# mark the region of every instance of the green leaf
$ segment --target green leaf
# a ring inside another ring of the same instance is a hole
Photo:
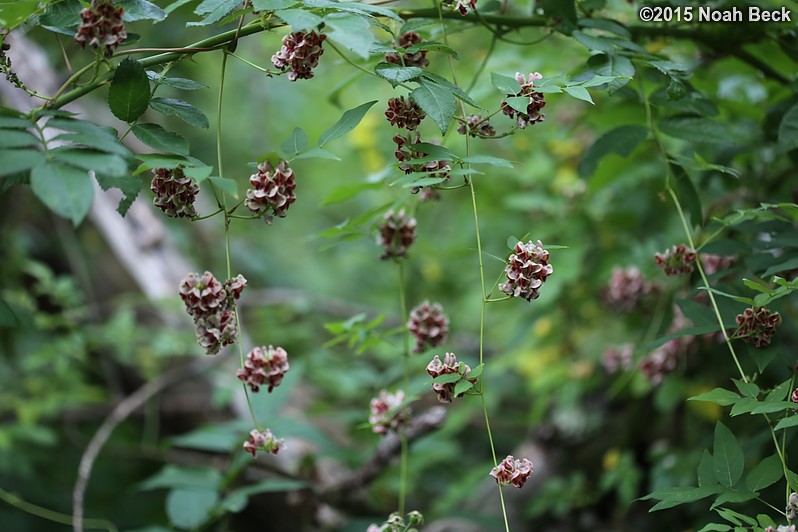
[[[400,65],[384,62],[379,62],[374,68],[374,73],[388,81],[391,85],[395,87],[401,83],[417,79],[424,73],[423,69],[416,67],[404,67]]]
[[[751,398],[745,397],[736,402],[732,408],[730,414],[732,417],[746,413],[750,413],[756,408],[761,404],[758,400]]]
[[[703,225],[704,219],[702,207],[698,192],[688,173],[680,166],[670,163],[671,171],[676,178],[677,191],[677,195],[683,209],[690,214],[692,225]]]
[[[497,157],[485,155],[473,155],[464,158],[460,161],[463,163],[470,164],[485,164],[499,167],[512,168],[513,164],[511,161]]]
[[[141,190],[150,183],[150,180],[141,177],[129,175],[114,177],[96,173],[95,177],[99,185],[105,190],[112,188],[117,188],[123,193],[123,197],[120,202],[117,208],[117,212],[124,217]]]
[[[612,95],[629,83],[634,76],[636,72],[634,65],[630,59],[622,55],[606,54],[598,54],[593,56],[588,60],[588,64],[596,74],[613,77],[614,79],[608,82],[607,89],[608,94]]]
[[[155,110],[164,114],[177,117],[192,126],[206,129],[209,128],[209,121],[206,115],[200,110],[194,106],[180,99],[162,98],[153,98],[150,102],[150,106]]]
[[[336,186],[328,196],[322,201],[321,205],[324,206],[340,203],[357,196],[362,192],[369,190],[380,189],[383,187],[383,183],[346,183],[341,185]]]
[[[754,492],[759,491],[770,486],[780,480],[783,476],[783,470],[781,461],[778,455],[774,454],[762,460],[754,469],[750,471],[745,480],[746,486],[750,491]]]
[[[196,529],[208,521],[212,516],[211,512],[219,501],[219,496],[216,491],[208,490],[191,490],[179,489],[170,491],[166,500],[166,512],[171,524],[177,527],[187,529]]]
[[[785,151],[789,151],[798,148],[798,104],[795,104],[786,112],[780,123],[778,131],[778,141],[780,150]]]
[[[363,104],[355,108],[346,111],[338,121],[321,135],[317,146],[322,147],[327,143],[344,135],[355,128],[360,122],[367,112],[378,100],[374,100]]]
[[[566,92],[575,98],[585,101],[589,103],[594,104],[594,103],[588,91],[584,87],[580,86],[568,86],[564,87],[565,92]]]
[[[420,152],[427,154],[424,158],[430,158],[449,161],[456,161],[461,160],[459,156],[444,146],[423,142],[411,144],[411,147]]]
[[[5,300],[0,299],[0,327],[11,328],[17,328],[20,324],[19,320],[16,314],[9,304]]]
[[[662,501],[649,510],[649,512],[670,508],[679,505],[696,501],[721,492],[722,488],[719,486],[709,486],[705,487],[686,487],[664,488],[655,491],[639,499],[642,500],[656,499]]]
[[[190,79],[177,77],[161,77],[159,73],[152,71],[147,71],[147,75],[150,80],[159,84],[169,86],[183,90],[195,90],[207,88],[207,85],[201,83]]]
[[[735,485],[742,475],[744,467],[744,456],[741,448],[734,434],[721,422],[717,422],[715,429],[713,453],[713,466],[716,477],[723,486],[732,487]]]
[[[39,4],[39,0],[17,0],[9,2],[0,2],[0,27],[10,30],[22,25],[26,20],[38,10]]]
[[[307,135],[303,129],[296,127],[293,131],[291,136],[286,141],[282,143],[281,148],[287,155],[294,155],[298,154],[306,149],[308,145],[308,139]]]
[[[757,398],[760,392],[759,386],[752,382],[745,382],[741,380],[737,379],[732,379],[735,385],[742,395],[748,397]]]
[[[527,96],[512,96],[506,98],[504,100],[507,105],[516,111],[522,113],[526,113],[531,99]]]
[[[732,391],[721,388],[716,388],[711,391],[707,392],[688,398],[688,400],[712,402],[721,406],[729,406],[740,400],[740,396]]]
[[[118,155],[73,148],[60,147],[49,151],[56,162],[62,162],[86,171],[92,170],[96,173],[117,177],[129,174],[126,161]]]
[[[0,177],[9,175],[13,175],[19,172],[25,172],[39,164],[45,160],[44,156],[41,152],[34,150],[0,150]]]
[[[518,81],[514,77],[510,77],[493,72],[491,74],[491,81],[494,87],[495,87],[501,92],[511,95],[517,94],[521,91],[521,87]]]
[[[322,159],[339,161],[342,159],[334,154],[330,152],[317,147],[314,147],[294,157],[294,160],[311,159]]]
[[[454,396],[458,396],[473,388],[473,383],[468,380],[464,379],[458,382],[455,386],[454,391]]]
[[[41,26],[48,30],[66,35],[74,36],[77,27],[81,21],[80,12],[83,7],[78,0],[67,0],[60,2],[49,2],[46,11],[39,19]]]
[[[70,132],[86,134],[86,135],[100,137],[106,140],[117,141],[117,132],[112,128],[98,125],[88,121],[69,118],[60,118],[56,117],[48,120],[46,124],[46,128],[53,128]]]
[[[613,53],[616,51],[616,47],[612,40],[606,38],[590,35],[584,32],[577,30],[572,33],[572,37],[578,42],[589,49],[587,50],[608,53]]]
[[[344,13],[334,13],[324,16],[323,21],[332,31],[325,32],[331,40],[336,42],[351,51],[363,58],[368,58],[370,48],[375,39],[370,27],[368,20],[362,16]]]
[[[29,132],[18,130],[0,130],[0,149],[27,147],[39,145],[39,140]]]
[[[484,368],[484,364],[480,364],[467,373],[467,377],[470,378],[477,378],[481,376],[483,372]],[[498,260],[504,262],[503,258]]]
[[[726,126],[708,119],[699,117],[680,117],[678,118],[667,118],[659,121],[658,126],[661,132],[669,136],[686,140],[697,143],[706,143],[729,144],[734,142],[731,138]]]
[[[158,6],[146,0],[117,0],[116,3],[124,9],[123,19],[126,23],[141,20],[148,20],[161,21],[165,19],[168,14]]]
[[[780,420],[775,426],[774,430],[781,430],[793,427],[798,425],[798,415],[793,414],[793,415],[784,418]]]
[[[581,177],[588,177],[594,174],[599,162],[607,155],[614,153],[622,157],[628,157],[642,141],[646,140],[648,131],[646,127],[635,125],[626,125],[614,129],[606,133],[596,140],[590,148],[588,148],[579,164],[579,173]]]
[[[701,529],[697,532],[726,532],[732,530],[732,526],[724,524],[711,523],[706,525]]]
[[[155,168],[174,169],[180,166],[197,166],[194,162],[193,158],[189,158],[177,155],[151,154],[137,154],[136,158],[142,161],[141,165],[132,173],[136,175]],[[205,166],[204,164],[199,166]]]
[[[181,155],[189,155],[189,146],[187,140],[176,133],[170,132],[159,125],[147,123],[141,123],[133,126],[132,131],[135,136],[143,143],[160,152],[171,153]]]
[[[290,25],[293,32],[303,31],[316,28],[322,21],[323,18],[309,11],[301,9],[286,9],[275,11],[275,15],[276,15],[287,24]]]
[[[715,476],[712,456],[706,448],[702,454],[697,470],[698,485],[704,487],[714,486],[718,484],[718,482]]]
[[[540,0],[537,4],[543,11],[547,18],[555,20],[559,31],[566,34],[570,34],[577,26],[576,4],[575,0]]]
[[[792,491],[798,491],[798,474],[794,473],[793,471],[788,469],[786,473],[787,479],[789,486]]]
[[[424,71],[421,82],[419,81],[422,85],[426,84],[426,81],[430,81],[438,85],[444,89],[453,93],[456,98],[475,108],[482,109],[462,88],[443,77],[428,71]]]
[[[744,303],[748,305],[753,305],[754,303],[753,299],[748,297],[743,296],[739,296],[731,294],[712,288],[708,290],[717,295],[731,299],[738,302]],[[698,287],[702,290],[707,289],[704,287]]]
[[[448,384],[457,382],[461,380],[462,375],[458,373],[448,373],[450,374],[445,374],[434,378],[432,382],[438,384]]]
[[[217,470],[210,468],[190,468],[177,466],[169,464],[165,466],[156,474],[139,484],[138,490],[142,491],[165,488],[204,489],[215,490],[219,487],[222,480],[221,474]]]
[[[207,17],[201,21],[188,23],[187,26],[203,26],[213,24],[219,21],[232,11],[241,3],[240,0],[203,0],[193,12],[198,15],[207,15]]]
[[[120,142],[114,138],[109,138],[81,133],[69,133],[60,135],[53,139],[65,142],[71,142],[78,145],[83,145],[88,148],[119,155],[123,157],[131,157],[132,153]]]
[[[298,0],[253,0],[252,5],[256,11],[274,11],[280,9],[285,9],[301,2]]]
[[[737,503],[746,502],[754,499],[759,496],[759,493],[753,492],[744,492],[730,489],[721,493],[715,500],[709,510],[713,510],[718,507],[728,503]]]
[[[757,521],[743,514],[734,511],[727,508],[717,510],[720,516],[728,521],[733,523],[739,526],[744,522],[750,525],[755,526]],[[742,529],[743,531],[746,529]]]
[[[129,123],[134,122],[146,111],[150,97],[150,85],[145,69],[138,61],[126,57],[116,70],[109,90],[108,103],[113,114],[122,121]]]
[[[211,176],[206,179],[210,182],[217,188],[230,195],[235,198],[238,198],[238,186],[236,181],[232,179],[215,176]]]
[[[94,190],[89,173],[69,166],[47,161],[34,167],[31,173],[31,186],[34,193],[44,204],[57,214],[71,220],[76,227],[81,222],[88,212],[93,202],[94,196]]]
[[[34,127],[33,123],[25,118],[17,116],[4,116],[0,115],[0,129],[29,129]]]
[[[430,118],[436,123],[444,135],[452,118],[456,110],[456,100],[454,95],[449,91],[437,84],[421,78],[420,80],[421,86],[415,89],[412,93],[413,98]]]
[[[431,186],[439,184],[447,180],[448,176],[436,177],[426,176],[428,177],[421,177],[408,182],[403,182],[402,185],[405,188],[410,188],[427,186]]]

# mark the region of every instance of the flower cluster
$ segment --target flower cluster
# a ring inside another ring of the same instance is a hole
[[[787,506],[785,511],[786,517],[789,521],[796,519],[798,512],[798,493],[792,492],[789,497]],[[791,525],[791,527],[781,526],[778,527],[778,531],[780,532],[784,530],[791,532],[795,532],[795,525]]]
[[[405,399],[405,395],[404,391],[400,390],[395,393],[389,393],[385,390],[381,390],[379,396],[371,399],[370,404],[370,411],[369,422],[374,433],[385,435],[391,430],[398,432],[399,429],[406,424],[410,416],[410,411],[406,408],[401,408]]]
[[[702,253],[699,257],[706,275],[710,275],[728,269],[736,263],[736,256],[732,255],[728,256],[712,254]]]
[[[290,205],[296,201],[296,196],[294,190],[296,186],[294,173],[287,161],[279,161],[276,170],[268,160],[258,165],[258,172],[250,176],[249,182],[253,188],[248,189],[245,204],[253,213],[263,216],[265,223],[270,224],[275,216],[284,218]]]
[[[633,311],[644,298],[656,291],[656,287],[645,280],[640,271],[636,266],[631,266],[626,268],[617,267],[613,269],[611,277],[605,290],[603,296],[605,303],[612,308],[619,310],[628,312]]]
[[[198,343],[205,349],[207,354],[217,354],[222,346],[234,343],[237,338],[237,328],[234,301],[239,298],[246,285],[246,280],[241,274],[223,284],[218,281],[211,272],[206,271],[203,275],[191,273],[182,281],[179,290],[181,298],[184,302],[188,314],[192,316],[195,324]]]
[[[124,11],[122,7],[115,7],[113,0],[92,0],[90,6],[80,11],[81,21],[74,39],[83,50],[89,44],[94,49],[104,46],[104,57],[110,57],[117,46],[121,44],[128,38],[122,18]]]
[[[251,431],[248,441],[244,442],[243,447],[245,451],[250,453],[255,458],[257,451],[265,451],[276,455],[281,449],[285,447],[284,440],[278,439],[272,434],[271,430],[267,428],[263,431],[259,431],[256,429]]]
[[[658,267],[662,268],[665,274],[670,276],[682,273],[689,273],[693,271],[694,266],[697,256],[696,251],[683,244],[671,246],[672,248],[662,253],[656,253],[654,257]]]
[[[318,65],[319,59],[324,51],[322,45],[327,35],[310,32],[294,32],[287,35],[282,39],[282,47],[271,59],[273,64],[283,71],[289,69],[287,76],[290,81],[295,81],[299,79],[309,79],[313,77],[312,69]]]
[[[398,42],[394,42],[394,46],[406,50],[400,55],[394,52],[387,53],[384,60],[389,63],[401,65],[405,67],[415,67],[424,68],[429,65],[429,60],[426,58],[427,50],[419,50],[412,53],[407,52],[407,49],[417,44],[421,43],[423,39],[416,33],[410,31],[401,35]]]
[[[471,372],[470,366],[461,362],[457,362],[456,355],[452,353],[445,353],[443,363],[437,354],[426,368],[427,373],[434,379],[442,375],[459,375],[459,381],[443,383],[433,383],[432,388],[437,395],[440,402],[445,403],[451,403],[455,396],[455,389],[457,382],[464,379],[468,380],[472,385],[476,383],[477,378],[469,376]],[[464,392],[457,395],[457,399],[463,396]]]
[[[734,333],[733,338],[739,338],[749,341],[753,341],[756,347],[765,347],[769,345],[776,331],[776,327],[781,324],[782,320],[780,314],[763,307],[753,307],[747,309],[736,317],[738,328]]]
[[[798,403],[798,388],[797,388],[795,389],[794,389],[791,395],[791,401],[794,403]]]
[[[516,73],[515,78],[521,86],[519,93],[515,94],[508,94],[507,97],[518,97],[525,96],[529,98],[529,102],[524,112],[519,111],[508,105],[505,98],[501,102],[501,111],[511,119],[516,119],[517,124],[520,129],[525,129],[527,125],[542,122],[545,118],[541,111],[546,104],[544,94],[539,92],[534,89],[534,81],[542,78],[541,73],[530,73],[528,79],[522,73]]]
[[[609,374],[613,374],[619,371],[626,371],[631,369],[633,364],[633,357],[634,349],[632,344],[623,344],[623,345],[611,347],[605,350],[601,359],[601,363],[604,368]]]
[[[423,524],[424,520],[422,514],[417,511],[411,511],[403,518],[400,513],[396,512],[390,514],[387,520],[382,525],[372,524],[368,527],[366,532],[419,532],[415,526]]]
[[[431,304],[427,301],[425,301],[411,310],[407,324],[407,328],[416,340],[416,344],[414,352],[419,353],[423,351],[426,347],[435,347],[441,345],[446,339],[448,332],[449,318],[444,314],[442,306],[438,303]]]
[[[528,301],[539,298],[539,288],[553,272],[553,267],[548,263],[549,257],[549,252],[543,249],[543,245],[539,239],[535,244],[532,240],[527,243],[518,242],[509,258],[505,271],[507,282],[499,285],[499,289],[504,293],[512,297],[522,297]]]
[[[476,10],[476,6],[477,0],[442,0],[442,5],[453,5],[453,8],[457,10],[464,16],[468,13],[469,6],[471,10]]]
[[[194,205],[195,200],[200,188],[193,180],[185,175],[180,167],[173,169],[153,168],[154,177],[152,179],[150,189],[156,195],[152,203],[168,216],[176,218],[187,217],[193,217],[197,215]]]
[[[671,339],[653,351],[640,362],[640,369],[643,374],[652,384],[657,385],[662,381],[665,375],[675,370],[681,356],[696,345],[697,337],[688,335]],[[686,318],[678,307],[674,307],[674,317],[667,331],[669,335],[691,326],[692,322]]]
[[[397,98],[391,98],[388,102],[388,106],[385,112],[385,116],[392,125],[412,131],[418,127],[426,115],[419,105],[410,96],[406,101],[403,95]]]
[[[393,139],[397,146],[394,152],[395,157],[400,163],[398,168],[408,174],[415,172],[423,172],[427,174],[427,177],[440,177],[447,181],[450,177],[449,172],[452,170],[447,161],[440,160],[436,160],[413,164],[412,160],[426,157],[428,154],[411,148],[410,145],[421,143],[420,136],[417,131],[414,135],[409,133],[407,136],[394,135]],[[420,201],[437,200],[440,196],[437,190],[427,186],[423,187],[413,187],[410,191],[414,194],[421,192]]]
[[[512,455],[508,455],[498,466],[493,468],[490,475],[495,478],[498,485],[503,487],[511,484],[517,488],[522,488],[533,471],[533,464],[527,459],[515,459]]]
[[[284,375],[289,369],[288,356],[286,351],[281,347],[270,346],[255,347],[249,352],[242,368],[237,370],[237,377],[249,386],[253,393],[257,393],[261,386],[267,385],[269,393],[282,382]]]
[[[490,123],[488,119],[483,119],[481,115],[473,115],[473,114],[466,117],[465,122],[460,125],[458,129],[458,132],[463,135],[469,134],[472,137],[492,137],[496,135],[496,131]]]
[[[778,527],[774,529],[773,527],[769,526],[763,530],[766,532],[796,532],[796,525],[778,525]]]
[[[407,250],[413,243],[416,237],[416,219],[406,214],[403,208],[398,213],[391,210],[387,211],[382,222],[378,227],[379,233],[376,242],[384,248],[381,259],[402,258],[407,257]]]

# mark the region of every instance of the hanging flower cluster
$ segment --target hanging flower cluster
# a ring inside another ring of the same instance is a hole
[[[446,339],[448,332],[449,318],[444,314],[442,306],[438,303],[431,304],[427,301],[425,301],[411,310],[407,324],[407,328],[416,340],[416,344],[414,352],[419,353],[428,347],[435,347],[441,345]]]
[[[457,362],[456,355],[452,353],[445,353],[443,361],[436,355],[426,368],[427,373],[434,379],[443,375],[458,375],[459,379],[444,383],[432,383],[432,389],[437,394],[439,402],[446,403],[451,403],[455,397],[455,389],[458,382],[466,380],[473,385],[477,382],[477,376],[470,376],[471,370],[470,366],[461,362]],[[457,394],[456,398],[461,398],[465,392]]]
[[[611,347],[605,350],[601,359],[601,363],[604,368],[609,374],[613,374],[619,371],[626,371],[631,369],[633,365],[633,358],[634,348],[632,344],[623,344],[623,345]]]
[[[657,348],[640,361],[640,370],[650,383],[656,385],[660,383],[666,375],[677,368],[680,357],[693,348],[697,342],[696,336],[686,335],[669,340]],[[674,315],[671,324],[667,330],[667,334],[675,333],[693,325],[691,321],[686,318],[678,306],[674,306]]]
[[[453,8],[457,10],[464,16],[468,13],[468,9],[476,10],[476,6],[477,0],[442,0],[442,5],[453,5]]]
[[[473,115],[473,114],[466,117],[465,122],[460,125],[457,132],[465,136],[467,134],[472,137],[491,137],[496,135],[496,131],[490,123],[488,119],[483,119],[481,115]]]
[[[399,168],[407,174],[415,172],[423,172],[427,174],[427,177],[439,177],[449,181],[451,168],[447,161],[439,160],[435,160],[413,164],[411,160],[427,157],[427,153],[411,148],[410,145],[421,143],[420,135],[416,131],[415,134],[408,133],[406,136],[396,135],[392,138],[397,146],[393,156],[400,162]],[[410,191],[414,194],[421,192],[420,201],[436,200],[441,197],[438,191],[428,186],[423,187],[413,187]]]
[[[406,101],[403,95],[397,98],[391,98],[388,102],[388,107],[384,113],[390,124],[400,128],[404,128],[410,131],[415,130],[426,116],[424,112],[412,97],[408,97]]]
[[[605,303],[610,307],[621,311],[630,312],[636,309],[643,299],[652,294],[656,291],[656,287],[645,279],[637,266],[631,266],[624,269],[619,267],[614,268],[610,279],[603,295]]]
[[[522,488],[533,471],[533,463],[527,459],[515,459],[512,455],[508,455],[498,466],[492,469],[490,475],[495,478],[498,485],[503,487],[511,484],[518,489]]]
[[[249,182],[252,188],[248,189],[245,204],[248,209],[258,215],[262,215],[265,222],[270,225],[274,216],[284,218],[290,205],[296,201],[295,189],[296,185],[294,174],[287,161],[279,161],[276,170],[268,160],[258,165],[258,172],[250,176]]]
[[[406,50],[400,54],[393,52],[385,54],[385,61],[389,63],[401,65],[405,67],[413,67],[426,68],[429,64],[429,60],[426,58],[427,50],[420,50],[410,53],[407,49],[422,42],[422,37],[411,31],[401,35],[398,41],[393,43],[395,47]]]
[[[176,218],[186,217],[190,218],[197,215],[194,205],[195,200],[201,188],[193,180],[185,175],[180,167],[179,167],[174,169],[167,169],[161,168],[153,169],[153,177],[150,188],[155,195],[153,204],[164,212],[168,216]]]
[[[74,39],[83,50],[88,45],[95,49],[104,46],[104,56],[109,57],[113,54],[114,50],[128,38],[122,18],[124,12],[123,8],[115,6],[113,0],[92,0],[91,5],[80,11],[81,21]]]
[[[697,256],[696,251],[683,244],[671,246],[672,248],[662,253],[656,253],[654,257],[658,267],[662,268],[666,275],[672,276],[682,273],[689,273],[693,271]]]
[[[758,348],[768,346],[776,332],[776,327],[780,325],[782,321],[780,314],[763,307],[753,307],[747,309],[736,317],[738,328],[734,333],[733,338],[739,338],[749,342],[753,341],[754,345]]]
[[[270,346],[255,347],[249,352],[242,368],[237,370],[237,378],[245,382],[251,389],[253,393],[257,393],[261,386],[267,386],[268,394],[281,383],[285,374],[289,369],[288,356],[286,351],[281,347]]]
[[[267,428],[263,432],[256,429],[251,431],[248,441],[244,442],[243,447],[245,451],[250,453],[254,458],[258,450],[277,455],[279,451],[285,447],[284,440],[278,439],[272,434],[271,430]]]
[[[410,409],[401,407],[406,397],[404,391],[400,390],[395,393],[390,393],[385,390],[381,390],[379,396],[371,399],[370,404],[370,411],[369,422],[374,433],[384,435],[391,431],[398,432],[408,421],[410,417]]]
[[[517,124],[520,129],[524,129],[528,125],[542,122],[545,118],[541,111],[546,104],[544,94],[534,89],[534,81],[542,78],[541,73],[530,73],[528,79],[522,73],[516,73],[515,78],[521,86],[519,93],[515,94],[508,94],[506,98],[528,96],[529,101],[524,111],[519,111],[510,106],[504,98],[501,102],[501,111],[511,119],[516,119]]]
[[[553,267],[548,263],[549,257],[549,252],[543,248],[540,239],[535,244],[531,239],[528,243],[518,242],[509,258],[505,271],[507,282],[499,285],[499,289],[504,293],[512,297],[522,297],[528,301],[539,298],[539,288],[553,272]]]
[[[299,79],[311,79],[314,75],[312,71],[318,64],[320,57],[324,51],[322,45],[327,35],[310,32],[294,32],[287,35],[282,39],[282,47],[271,59],[273,64],[282,71],[289,70],[287,76],[290,81],[295,81]]]
[[[246,285],[246,280],[241,274],[228,280],[223,284],[218,281],[211,272],[207,271],[202,275],[192,273],[188,274],[181,283],[179,290],[181,298],[184,302],[188,314],[192,316],[195,324],[198,344],[205,349],[207,354],[217,354],[222,346],[234,343],[237,339],[237,327],[235,313],[235,302],[240,296]]]
[[[407,258],[407,250],[413,243],[416,237],[416,219],[406,214],[403,208],[398,212],[390,210],[385,213],[383,220],[378,229],[377,244],[383,246],[384,250],[380,258],[384,260],[389,259]]]
[[[704,253],[701,253],[699,257],[706,275],[711,275],[720,271],[724,271],[732,266],[736,263],[736,256],[732,255],[728,256]]]

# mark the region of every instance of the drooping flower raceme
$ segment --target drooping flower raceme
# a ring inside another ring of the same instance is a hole
[[[428,347],[435,347],[441,345],[445,340],[448,334],[449,318],[444,314],[442,306],[438,303],[431,304],[427,301],[425,301],[411,310],[407,324],[407,328],[416,340],[416,344],[414,352],[419,353]]]
[[[520,91],[516,94],[507,94],[506,98],[501,101],[501,111],[511,119],[516,119],[517,125],[520,129],[524,129],[529,125],[541,122],[546,118],[541,112],[546,103],[544,94],[534,89],[534,81],[543,78],[540,73],[535,72],[529,74],[528,78],[520,73],[516,73],[515,77],[520,85]],[[528,101],[523,101],[521,107],[525,110],[521,111],[507,103],[506,99],[512,97],[528,97]]]
[[[253,393],[257,393],[261,386],[267,386],[267,392],[271,393],[272,389],[281,383],[285,374],[290,369],[287,352],[281,347],[270,346],[255,347],[249,352],[242,368],[238,369],[237,374],[238,379],[244,381],[251,389]]]
[[[426,115],[419,105],[409,96],[406,101],[403,95],[397,98],[391,98],[388,102],[388,106],[385,112],[385,116],[391,124],[399,128],[405,128],[411,131],[417,128]]]
[[[407,257],[407,250],[413,243],[416,237],[416,219],[406,214],[404,208],[397,212],[390,210],[385,213],[382,223],[378,227],[379,233],[377,237],[377,243],[385,248],[380,259],[404,258]]]
[[[617,267],[613,269],[611,277],[603,294],[605,303],[611,308],[627,312],[630,312],[636,309],[642,300],[656,291],[656,287],[651,283],[645,280],[639,268],[635,266],[631,266],[626,268]]]
[[[782,320],[779,313],[771,311],[764,307],[753,307],[747,309],[736,317],[738,328],[732,337],[739,338],[749,342],[753,341],[754,345],[759,348],[768,346],[776,332],[776,327],[781,324]]]
[[[406,396],[403,390],[399,390],[394,393],[390,393],[385,390],[381,390],[379,396],[371,399],[370,404],[370,411],[369,422],[372,427],[372,431],[378,434],[385,435],[391,430],[398,432],[409,420],[410,412],[408,408],[401,408]]]
[[[468,9],[476,10],[476,6],[477,0],[442,0],[442,5],[453,5],[453,8],[459,11],[464,16],[468,13]]]
[[[150,189],[156,195],[152,203],[159,208],[168,216],[176,218],[197,216],[194,203],[200,189],[195,182],[184,174],[182,168],[166,169],[160,168],[154,169]]]
[[[109,57],[113,54],[114,50],[127,39],[127,35],[124,23],[122,19],[124,11],[122,7],[115,6],[113,0],[92,0],[91,4],[80,12],[81,21],[74,39],[84,50],[87,44],[94,49],[104,46],[104,56]]]
[[[243,448],[255,458],[257,451],[265,451],[276,455],[281,449],[285,447],[284,440],[276,438],[268,428],[263,431],[259,431],[255,429],[251,431],[249,439],[243,444]]]
[[[271,59],[274,65],[284,71],[289,70],[287,76],[290,81],[295,81],[299,79],[309,79],[314,76],[312,69],[317,66],[320,58],[324,51],[322,45],[327,35],[310,32],[294,32],[287,35],[283,38],[281,48]]]
[[[472,115],[466,116],[465,123],[460,125],[457,132],[465,136],[467,134],[472,137],[491,137],[496,135],[496,131],[490,123],[488,119],[483,119],[481,115]]]
[[[535,244],[532,240],[527,243],[518,242],[509,258],[505,271],[507,282],[499,285],[499,290],[512,297],[522,297],[528,301],[539,298],[539,288],[553,272],[553,267],[548,263],[549,257],[549,252],[543,249],[543,245],[539,239]]]
[[[512,455],[508,455],[498,466],[493,468],[490,475],[496,479],[497,484],[503,487],[511,484],[517,488],[522,488],[533,471],[533,463],[527,459],[515,459]]]
[[[689,273],[693,271],[695,262],[697,257],[695,250],[683,244],[678,245],[674,245],[671,249],[661,253],[656,253],[654,258],[658,266],[663,270],[665,274],[670,276],[682,273]]]
[[[180,295],[186,307],[186,311],[194,320],[198,344],[205,349],[207,354],[217,354],[222,346],[234,343],[237,339],[237,327],[235,315],[235,300],[239,298],[246,285],[246,280],[241,274],[228,280],[223,284],[218,281],[211,272],[207,271],[203,274],[190,273],[182,281],[179,290]]]
[[[415,67],[424,68],[429,65],[429,60],[426,58],[427,50],[419,50],[412,52],[405,51],[407,49],[422,42],[422,37],[411,31],[401,34],[398,42],[394,42],[394,46],[399,48],[406,49],[400,54],[393,52],[385,54],[385,61],[389,63],[401,65],[405,67]]]
[[[250,176],[249,182],[252,188],[248,189],[245,204],[249,210],[258,215],[262,215],[266,224],[271,224],[274,216],[284,218],[288,209],[296,200],[295,192],[296,184],[294,174],[287,161],[279,161],[276,170],[268,160],[258,165],[258,172]]]
[[[468,376],[472,369],[468,365],[457,361],[456,355],[452,353],[445,353],[443,362],[437,354],[426,368],[427,373],[434,379],[443,375],[456,374],[460,376],[460,380],[468,380],[472,385],[476,383],[477,378]],[[455,389],[458,381],[444,383],[437,383],[433,382],[432,387],[433,391],[437,394],[439,401],[443,403],[451,403],[455,396]],[[457,395],[457,399],[463,396],[464,392]]]

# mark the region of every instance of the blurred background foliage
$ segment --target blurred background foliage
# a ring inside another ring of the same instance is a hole
[[[508,494],[511,517],[518,530],[685,530],[701,528],[713,515],[699,503],[651,515],[651,503],[634,500],[659,487],[695,484],[695,470],[723,408],[685,399],[718,386],[728,388],[735,369],[723,344],[705,340],[656,386],[635,368],[610,375],[600,364],[606,348],[626,343],[635,345],[635,362],[644,358],[671,324],[673,301],[691,302],[699,278],[666,278],[656,267],[652,255],[684,240],[682,225],[664,188],[665,166],[653,142],[630,142],[627,157],[611,154],[585,170],[585,153],[605,133],[624,124],[647,127],[646,97],[655,124],[672,117],[702,117],[721,129],[659,131],[668,152],[688,171],[707,221],[699,242],[720,225],[708,220],[763,203],[796,202],[798,152],[778,148],[779,120],[795,102],[795,58],[767,37],[745,51],[793,80],[791,86],[760,74],[750,64],[689,39],[635,37],[640,45],[679,66],[685,94],[674,98],[671,76],[639,61],[631,82],[613,94],[590,89],[595,105],[560,94],[546,94],[545,121],[507,138],[471,141],[472,152],[510,159],[513,167],[481,166],[475,179],[488,285],[501,275],[510,245],[523,238],[566,247],[550,252],[554,272],[536,300],[492,303],[487,307],[485,387],[498,453],[532,457],[536,472],[525,491]],[[327,48],[313,80],[290,83],[229,59],[223,114],[224,172],[244,189],[253,163],[302,127],[313,143],[345,110],[378,99],[355,131],[328,146],[341,160],[295,160],[297,203],[272,225],[237,220],[231,225],[232,268],[250,281],[241,301],[243,328],[254,345],[280,344],[290,353],[292,369],[281,388],[253,399],[260,418],[289,444],[285,461],[259,457],[256,475],[245,475],[240,445],[250,425],[234,419],[240,387],[232,359],[204,377],[179,384],[153,400],[117,429],[98,460],[87,494],[87,516],[107,517],[121,529],[195,528],[249,530],[295,530],[299,521],[268,517],[318,508],[296,479],[309,483],[361,466],[379,442],[367,427],[369,398],[402,382],[398,267],[380,259],[373,226],[389,206],[415,210],[419,235],[405,268],[410,306],[427,299],[442,303],[452,322],[445,348],[412,357],[411,394],[417,394],[416,413],[436,404],[424,369],[432,355],[450,351],[472,366],[477,365],[480,285],[469,189],[444,191],[440,202],[420,203],[406,188],[385,186],[398,172],[393,166],[393,133],[382,112],[393,91],[385,81],[361,73]],[[9,306],[0,315],[0,476],[3,488],[39,505],[68,514],[79,455],[111,406],[144,382],[201,354],[177,296],[154,304],[144,298],[89,221],[74,229],[41,206],[23,186],[0,195],[1,298]],[[428,522],[464,517],[481,530],[499,530],[498,501],[489,472],[492,465],[479,400],[468,397],[448,406],[445,424],[410,447],[408,508],[422,510]],[[511,37],[528,45],[496,42],[484,27],[450,23],[448,42],[459,54],[453,62],[457,82],[466,87],[490,53],[470,95],[485,108],[496,109],[503,95],[490,84],[490,73],[536,72],[575,80],[588,73],[591,51],[574,38],[539,28],[521,29]],[[747,295],[739,279],[796,269],[795,218],[786,221],[753,219],[726,230],[704,250],[739,257],[733,269],[713,278],[720,290]],[[221,221],[214,218],[196,223],[162,219],[178,249],[196,269],[224,275],[225,259]],[[330,529],[363,530],[395,509],[399,472],[393,462],[368,487],[364,506],[337,508]],[[614,267],[634,265],[662,288],[650,309],[624,315],[604,305],[602,295]],[[788,379],[795,366],[795,300],[783,299],[775,307],[785,320],[769,353],[777,363],[758,369],[757,354],[742,361],[763,389]],[[214,117],[220,71],[218,54],[198,54],[169,72],[210,86],[187,94],[161,87],[158,96],[184,98]],[[131,23],[143,43],[180,47],[206,36],[207,28],[185,28],[193,7],[189,3],[160,24]],[[772,453],[768,436],[753,418],[729,418],[751,464]],[[235,54],[264,67],[281,44],[282,30],[242,39]],[[188,137],[194,157],[215,164],[214,134],[159,116],[150,117]],[[64,530],[63,526],[0,504],[3,530]],[[636,4],[592,1],[597,15],[638,27]],[[28,36],[46,48],[54,68],[60,68],[60,51],[48,31],[31,26]],[[430,71],[450,77],[448,56],[430,51]],[[464,139],[452,128],[442,143],[464,154]],[[746,305],[720,300],[723,315],[731,321]],[[755,500],[738,508],[741,512],[777,514]],[[418,30],[429,40],[442,40],[439,24]],[[198,203],[201,214],[215,208],[205,187]],[[262,490],[246,496],[235,490],[270,479]],[[431,122],[420,127],[424,140],[441,137]],[[348,328],[355,340],[332,344],[334,333]],[[195,472],[201,479],[169,480],[169,465],[176,476]],[[782,507],[776,485],[762,497]],[[518,1],[513,9],[529,14],[533,2]],[[92,95],[91,105],[104,106],[103,88]],[[288,467],[289,481],[272,470]],[[496,127],[512,122],[499,114]],[[148,189],[136,201],[152,201]],[[163,314],[182,316],[168,324]]]

